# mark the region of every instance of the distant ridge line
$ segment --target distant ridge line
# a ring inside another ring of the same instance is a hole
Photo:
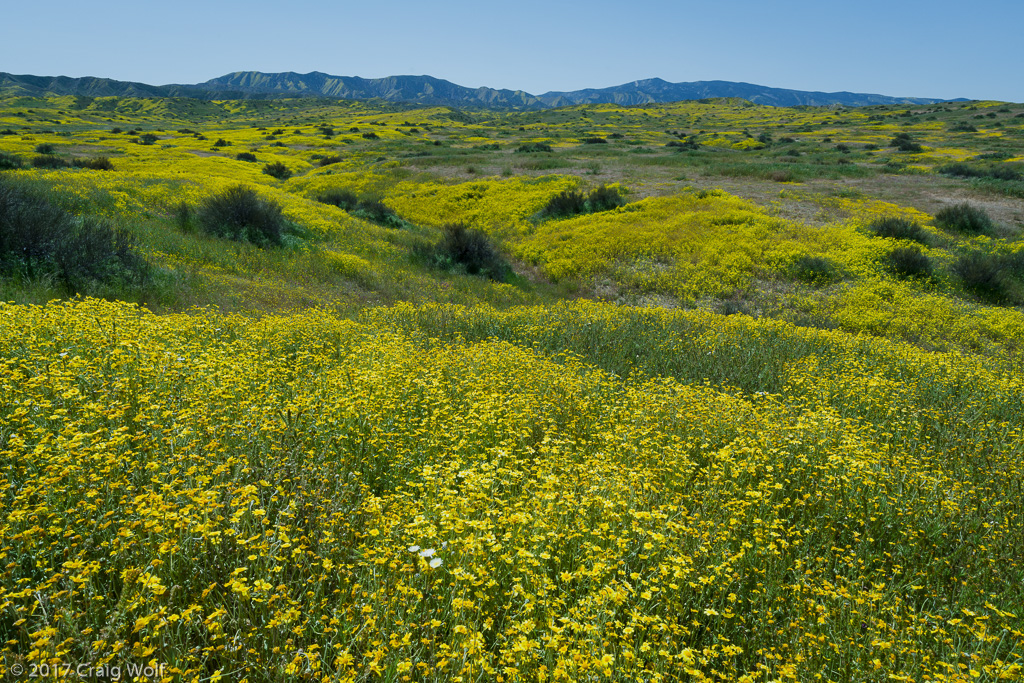
[[[534,110],[582,104],[607,104],[636,105],[719,98],[740,98],[756,104],[775,106],[817,106],[840,105],[853,107],[892,104],[924,105],[957,100],[911,97],[894,97],[867,93],[802,91],[727,81],[704,81],[672,83],[659,78],[644,79],[606,88],[551,92],[535,95],[519,90],[465,87],[436,77],[403,75],[374,79],[332,75],[320,72],[301,74],[293,72],[267,73],[255,71],[239,71],[196,84],[153,85],[95,77],[72,78],[12,74],[0,72],[0,96],[70,95],[92,97],[116,96],[127,97],[189,97],[203,99],[233,99],[313,96],[345,100],[374,99],[423,105],[468,106],[497,109]]]

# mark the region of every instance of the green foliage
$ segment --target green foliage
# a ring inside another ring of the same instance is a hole
[[[446,269],[457,267],[464,269],[468,274],[485,276],[493,280],[504,281],[511,275],[511,268],[492,241],[484,232],[475,229],[467,228],[463,223],[454,223],[443,226],[441,239],[432,249],[432,260],[436,266]]]
[[[942,229],[971,234],[985,234],[991,232],[994,226],[989,216],[981,209],[964,202],[943,209],[935,214],[935,225]]]
[[[545,152],[549,153],[554,151],[548,143],[527,143],[519,146],[515,151],[518,153],[528,153]]]
[[[217,148],[229,146],[233,143],[223,138],[219,138],[213,143],[213,147]]]
[[[950,132],[977,132],[978,129],[973,125],[969,123],[965,122],[957,122],[949,127]]]
[[[876,220],[869,224],[868,229],[877,236],[898,239],[915,241],[923,244],[927,243],[927,234],[919,224],[909,219],[891,216],[887,216]]]
[[[256,156],[251,152],[241,152],[235,155],[236,160],[248,162],[257,162],[258,160]]]
[[[566,190],[552,197],[541,212],[542,216],[552,218],[562,218],[587,213],[592,213],[610,210],[619,207],[625,203],[618,188],[603,184],[586,195],[574,190]]]
[[[34,168],[50,169],[63,168],[68,166],[68,163],[63,159],[55,155],[49,154],[34,156],[31,163]]]
[[[285,223],[282,213],[282,207],[275,201],[261,197],[256,191],[243,185],[236,185],[208,197],[200,205],[196,213],[196,218],[199,225],[205,232],[218,236],[238,241],[246,241],[259,246],[282,246]]]
[[[607,144],[607,140],[604,138],[596,136],[592,137],[583,138],[582,143],[587,144]]]
[[[960,256],[953,266],[954,273],[960,278],[964,289],[987,301],[994,303],[1013,302],[1019,300],[1017,289],[1012,277],[1012,271],[1006,258],[997,254],[975,251],[971,251]]]
[[[1000,164],[985,166],[973,166],[963,163],[953,163],[940,166],[937,170],[942,174],[966,178],[990,178],[995,180],[1018,181],[1024,179],[1024,170],[1020,164]]]
[[[269,175],[279,180],[285,180],[292,176],[292,171],[283,163],[279,161],[274,161],[276,162],[266,164],[261,171],[265,174]]]
[[[831,284],[841,279],[843,275],[842,271],[834,262],[827,258],[819,256],[804,255],[798,258],[792,265],[790,269],[791,275],[798,280],[816,286],[823,286]]]
[[[50,155],[55,154],[55,148],[53,144],[45,143],[41,143],[43,144],[36,145],[34,149],[35,152],[42,155]]]
[[[923,278],[931,276],[933,269],[932,263],[928,256],[922,252],[920,248],[916,246],[897,247],[887,255],[886,259],[888,268],[896,275],[911,278]]]
[[[90,158],[76,158],[72,160],[71,165],[77,168],[84,168],[94,170],[100,170],[109,171],[114,170],[114,165],[108,157],[102,156]]]
[[[340,155],[329,155],[321,158],[318,163],[319,166],[322,167],[339,163],[344,160]]]
[[[123,287],[144,285],[151,279],[152,269],[144,257],[137,251],[133,238],[126,232],[116,229],[104,220],[89,216],[78,218],[61,207],[55,197],[0,177],[0,274],[28,279],[53,278],[70,294],[89,292],[95,283],[119,285]]]
[[[159,139],[156,135],[152,133],[145,133],[138,137],[137,142],[142,145],[152,145]]]
[[[898,133],[891,139],[890,146],[895,147],[902,152],[919,152],[923,151],[922,145],[914,141],[908,133]]]
[[[322,203],[334,205],[347,211],[350,211],[358,205],[359,201],[357,195],[352,191],[343,189],[333,188],[317,194],[316,200]]]
[[[4,170],[19,169],[23,167],[24,163],[21,157],[12,153],[0,152],[0,171]]]

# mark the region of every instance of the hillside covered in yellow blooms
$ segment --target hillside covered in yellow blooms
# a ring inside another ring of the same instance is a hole
[[[642,106],[591,105],[525,113],[412,107],[373,101],[0,98],[0,665],[5,676],[74,678],[76,668],[169,681],[1019,681],[1024,670],[1024,106],[986,101],[857,108],[771,108],[731,99]]]

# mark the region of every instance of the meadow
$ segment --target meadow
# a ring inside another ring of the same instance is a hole
[[[633,107],[589,105],[529,113],[406,107],[377,101],[6,98],[0,100],[0,644],[3,674],[150,664],[168,681],[1024,681],[1024,240],[1024,106],[990,101],[858,108],[772,108],[726,99]],[[216,202],[232,197],[273,222],[232,230]]]

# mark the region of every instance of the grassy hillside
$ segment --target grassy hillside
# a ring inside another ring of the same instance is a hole
[[[5,492],[0,540],[0,622],[4,672],[50,664],[165,664],[165,680],[678,680],[991,681],[1024,679],[1024,424],[1021,343],[1024,331],[1024,106],[990,102],[855,109],[775,109],[732,100],[641,107],[587,106],[523,114],[412,108],[370,102],[145,100],[70,98],[0,100],[0,302],[0,484]]]

